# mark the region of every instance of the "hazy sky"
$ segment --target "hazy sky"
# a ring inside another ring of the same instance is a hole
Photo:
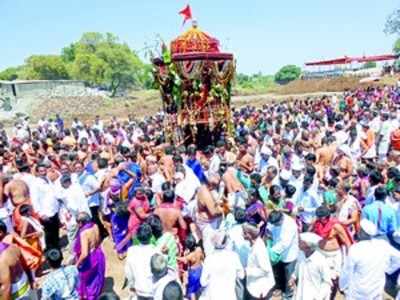
[[[337,0],[333,1],[319,0],[274,0],[195,0],[189,1],[171,0],[16,0],[0,0],[0,69],[10,66],[22,64],[25,58],[33,54],[58,54],[61,48],[79,38],[84,31],[113,32],[135,49],[142,49],[147,45],[153,44],[159,34],[166,42],[183,32],[182,19],[177,12],[189,3],[201,29],[219,39],[224,49],[236,53],[238,71],[248,73],[273,73],[283,65],[290,63],[301,65],[306,61],[347,55],[352,56],[390,53],[395,36],[388,36],[383,33],[385,18],[400,4],[395,0]]]

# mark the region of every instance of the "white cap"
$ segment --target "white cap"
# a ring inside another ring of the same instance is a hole
[[[301,238],[299,239],[307,244],[307,245],[315,247],[319,245],[319,243],[322,239],[320,236],[314,233],[310,232],[303,232],[305,233],[301,233],[299,237]]]
[[[291,176],[291,174],[288,170],[284,169],[280,172],[280,178],[287,181],[290,180]]]
[[[215,248],[218,249],[224,249],[227,244],[228,238],[226,232],[222,230],[220,230],[215,232],[212,238],[212,242]]]
[[[265,146],[264,145],[261,149],[261,154],[268,155],[272,155],[272,152],[270,148]]]
[[[360,226],[363,231],[367,234],[371,236],[375,236],[377,233],[377,226],[372,222],[366,219],[362,219],[360,222]]]
[[[304,165],[296,161],[295,161],[292,166],[292,170],[297,171],[302,171],[304,169]]]

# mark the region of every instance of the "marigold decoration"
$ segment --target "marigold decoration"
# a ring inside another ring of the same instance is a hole
[[[174,54],[182,53],[203,52],[208,52],[215,53],[219,52],[219,41],[216,39],[211,37],[207,34],[198,29],[197,24],[194,22],[193,26],[187,31],[183,34],[171,42],[171,53]]]
[[[168,114],[167,123],[169,130],[168,139],[176,144],[185,143],[197,143],[200,147],[214,143],[218,140],[223,132],[230,134],[233,128],[230,112],[231,85],[235,72],[235,62],[232,54],[220,52],[218,40],[201,31],[194,22],[192,28],[171,42],[170,50],[163,43],[162,48],[162,56],[153,60],[154,70],[154,77],[159,86],[165,112]]]

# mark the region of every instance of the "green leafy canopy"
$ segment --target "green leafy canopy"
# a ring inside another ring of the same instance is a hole
[[[111,92],[112,96],[116,94],[118,90],[129,88],[149,88],[153,86],[152,70],[151,65],[144,64],[136,53],[130,49],[127,44],[120,42],[118,37],[110,33],[103,34],[96,32],[89,32],[83,34],[79,40],[63,48],[60,55],[33,55],[27,58],[23,66],[16,68],[8,68],[0,73],[0,80],[13,80],[17,79],[40,80],[54,80],[65,79],[82,80],[91,86],[106,88]]]

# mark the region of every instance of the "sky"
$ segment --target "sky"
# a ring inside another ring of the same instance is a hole
[[[319,0],[245,0],[147,0],[143,1],[135,0],[0,0],[0,70],[8,67],[22,64],[27,57],[34,54],[59,54],[61,48],[79,39],[82,33],[91,31],[102,32],[112,32],[143,56],[145,47],[155,45],[160,36],[166,43],[185,31],[189,25],[182,27],[182,18],[177,12],[187,4],[191,5],[193,14],[202,30],[219,39],[224,51],[233,52],[237,60],[237,68],[239,72],[250,74],[260,72],[267,74],[275,73],[282,65],[295,64],[301,66],[307,61],[335,58],[345,55],[352,56],[384,54],[389,53],[396,37],[386,35],[383,31],[386,18],[399,4],[397,0],[337,0],[333,1]]]

